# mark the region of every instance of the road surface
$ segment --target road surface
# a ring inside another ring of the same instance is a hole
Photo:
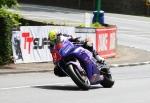
[[[149,94],[150,96],[150,68],[149,70],[150,65],[142,65],[144,66],[135,67],[131,67],[115,68],[111,69],[113,74],[113,78],[116,80],[115,84],[113,88],[104,88],[100,85],[93,86],[89,91],[83,91],[79,89],[78,88],[72,81],[70,78],[66,77],[61,78],[54,76],[52,72],[50,73],[36,73],[20,74],[0,75],[0,102],[3,103],[149,103],[150,101]]]

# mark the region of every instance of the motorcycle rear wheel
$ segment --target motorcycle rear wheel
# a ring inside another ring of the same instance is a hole
[[[114,81],[112,80],[112,76],[110,72],[109,68],[103,68],[107,70],[101,71],[103,74],[104,78],[105,79],[101,81],[100,84],[105,88],[110,88],[114,85]]]
[[[71,78],[78,87],[83,90],[88,90],[90,87],[90,82],[87,76],[83,73],[79,72],[79,71],[76,66],[75,66],[71,64],[69,64],[68,67],[67,72]]]

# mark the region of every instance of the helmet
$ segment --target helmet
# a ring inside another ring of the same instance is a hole
[[[49,37],[50,41],[52,41],[56,40],[57,36],[57,35],[56,31],[50,31],[49,33]]]

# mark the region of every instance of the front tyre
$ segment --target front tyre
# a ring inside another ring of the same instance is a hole
[[[75,66],[71,64],[69,64],[67,70],[67,72],[71,78],[74,82],[80,89],[87,90],[90,88],[90,82],[87,76],[86,75],[85,71],[79,72],[78,68]]]

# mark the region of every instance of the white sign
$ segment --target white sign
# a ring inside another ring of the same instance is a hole
[[[13,34],[12,39],[13,51],[13,55],[15,63],[22,63],[39,62],[45,62],[52,61],[52,59],[50,51],[50,46],[48,38],[48,35],[51,30],[54,30],[58,32],[63,33],[70,35],[74,35],[75,33],[75,28],[73,27],[55,26],[22,26],[21,28],[20,26],[20,31],[14,31]]]
[[[114,25],[114,27],[103,29],[96,29],[96,49],[99,54],[103,57],[105,58],[115,56],[116,54],[116,42],[117,44],[116,31],[117,29]]]

